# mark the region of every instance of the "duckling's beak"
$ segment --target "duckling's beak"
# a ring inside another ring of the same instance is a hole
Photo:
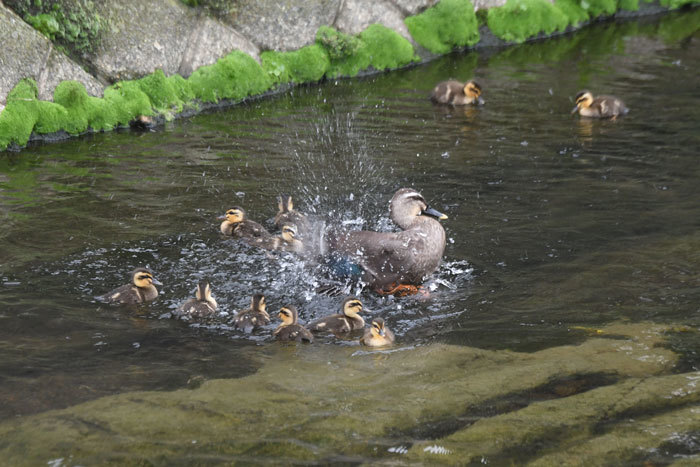
[[[218,215],[217,220],[226,220],[226,216],[224,215],[220,216],[219,217]]]
[[[445,220],[448,219],[448,216],[430,207],[424,210],[423,210],[421,214],[430,216],[441,220]]]
[[[478,105],[484,105],[485,103],[484,99],[481,97],[479,97],[478,100]]]
[[[385,336],[385,329],[381,329],[379,332],[379,335],[383,337]]]
[[[577,105],[572,109],[571,114],[575,114],[573,113],[577,112],[578,108],[578,105]]]
[[[153,285],[155,285],[162,286],[163,284],[155,278],[151,278],[153,279],[151,281]]]

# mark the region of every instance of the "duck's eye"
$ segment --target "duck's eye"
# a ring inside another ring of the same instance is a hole
[[[140,275],[142,276],[138,276],[137,279],[140,280],[151,279],[152,277],[148,275]]]
[[[349,305],[354,308],[360,307],[359,308],[363,307],[362,306],[362,303],[358,302],[353,302]]]

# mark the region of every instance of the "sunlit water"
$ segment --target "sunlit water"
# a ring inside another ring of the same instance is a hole
[[[258,292],[265,292],[272,312],[286,303],[298,306],[303,322],[336,311],[342,299],[314,292],[330,280],[319,268],[290,254],[264,252],[220,235],[216,218],[233,205],[243,206],[252,218],[271,228],[279,193],[293,194],[297,208],[352,228],[391,230],[387,203],[396,188],[417,187],[434,207],[446,213],[447,246],[442,267],[429,281],[430,297],[385,298],[357,289],[368,310],[365,317],[382,316],[397,335],[400,349],[437,341],[491,349],[536,350],[585,338],[570,332],[576,326],[595,327],[624,318],[700,327],[699,247],[700,123],[699,35],[670,35],[685,20],[670,16],[617,25],[603,24],[560,39],[498,51],[452,55],[423,66],[366,79],[332,81],[169,124],[151,133],[116,132],[34,147],[0,157],[0,337],[0,417],[25,415],[123,391],[175,389],[201,379],[242,377],[256,370],[252,357],[263,346],[275,345],[270,335],[275,323],[251,337],[231,329],[226,321]],[[165,285],[157,302],[138,308],[106,306],[94,298],[128,281],[128,273],[136,266],[150,266]],[[484,88],[485,107],[448,109],[432,106],[426,97],[435,82],[448,78],[476,78]],[[592,121],[570,116],[573,94],[584,88],[622,97],[632,112],[619,121]],[[170,319],[170,313],[191,296],[199,279],[210,279],[221,313],[215,322],[191,323]],[[687,368],[698,368],[700,343],[694,333],[671,340]],[[355,340],[320,338],[315,346],[357,345]]]

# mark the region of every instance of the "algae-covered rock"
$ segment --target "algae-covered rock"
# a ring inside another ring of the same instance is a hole
[[[24,78],[33,78],[37,84],[38,97],[42,99],[51,99],[54,90],[60,81],[69,79],[81,81],[91,95],[101,95],[103,85],[69,58],[55,49],[50,41],[26,23],[13,12],[0,4],[0,64],[2,68],[0,75],[0,104],[4,104],[11,89]]]
[[[396,459],[388,448],[406,443],[417,443],[407,454],[412,461],[462,463],[481,450],[494,458],[508,456],[511,448],[539,446],[542,438],[554,433],[563,444],[568,441],[585,442],[599,436],[590,428],[610,418],[631,414],[636,410],[677,413],[688,419],[688,405],[697,403],[696,373],[668,375],[678,357],[663,346],[665,327],[643,324],[617,324],[603,330],[608,337],[594,337],[577,346],[561,346],[529,354],[436,344],[419,347],[400,347],[385,351],[366,351],[354,346],[289,346],[272,344],[261,348],[261,367],[257,373],[235,380],[209,380],[196,388],[165,392],[136,392],[107,397],[65,409],[0,423],[0,453],[4,462],[40,464],[62,457],[76,464],[122,463],[147,464],[226,462],[273,461],[279,463],[323,461],[349,455],[359,459]],[[560,390],[543,403],[533,400],[495,416],[483,415],[473,426],[463,420],[473,408],[513,394],[526,395],[544,385],[569,378],[597,374],[609,375],[603,386]],[[430,435],[428,426],[453,426],[452,431],[431,443],[415,442],[409,433]],[[606,451],[604,459],[611,462],[628,455],[624,452]],[[436,441],[449,446],[448,455],[438,449],[424,450]],[[638,437],[641,446],[657,446],[660,441]]]
[[[254,42],[262,50],[287,51],[299,49],[314,42],[316,30],[323,25],[332,25],[341,5],[341,0],[239,0],[237,6],[236,11],[223,19]]]

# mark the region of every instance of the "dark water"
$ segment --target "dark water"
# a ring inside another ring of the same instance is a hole
[[[251,339],[224,327],[197,327],[163,317],[192,295],[197,280],[208,277],[222,310],[232,313],[248,304],[252,293],[265,292],[272,307],[296,303],[304,321],[336,310],[341,299],[318,296],[313,290],[326,279],[290,255],[269,255],[220,236],[216,217],[234,205],[244,206],[251,217],[271,227],[278,193],[291,193],[299,210],[325,214],[356,228],[389,229],[388,201],[396,188],[418,187],[433,206],[449,215],[444,264],[430,281],[431,299],[386,299],[364,291],[361,296],[371,314],[385,317],[403,343],[443,342],[492,349],[530,351],[575,342],[574,326],[596,327],[620,320],[660,322],[697,329],[700,324],[700,66],[698,12],[617,24],[601,24],[564,38],[497,51],[452,55],[423,66],[365,79],[328,82],[169,124],[153,133],[113,132],[2,154],[0,169],[0,418],[26,415],[124,391],[178,389],[205,379],[242,377],[256,370],[255,356],[262,346],[272,345],[266,332]],[[103,306],[94,297],[128,281],[128,271],[141,264],[151,267],[165,287],[158,301],[140,309]],[[435,82],[450,77],[466,79],[473,76],[483,85],[486,104],[483,108],[447,109],[432,106],[426,97]],[[619,121],[592,121],[569,116],[573,96],[582,88],[622,97],[632,112]],[[685,368],[698,370],[700,343],[696,333],[680,333],[670,339]],[[348,345],[333,339],[321,339],[320,345]]]

